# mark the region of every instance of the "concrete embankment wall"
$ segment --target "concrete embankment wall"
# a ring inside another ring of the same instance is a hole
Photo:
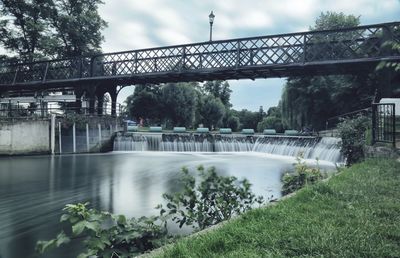
[[[0,155],[12,155],[35,154],[43,154],[51,152],[50,151],[49,121],[45,120],[27,120],[23,121],[0,121]]]

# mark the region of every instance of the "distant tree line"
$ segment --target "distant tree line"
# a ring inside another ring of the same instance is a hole
[[[187,83],[171,83],[159,85],[137,85],[133,94],[128,97],[126,101],[128,114],[132,118],[136,120],[144,119],[147,125],[161,125],[165,128],[171,128],[175,126],[184,126],[188,128],[195,128],[201,125],[210,129],[210,130],[224,127],[228,127],[235,131],[245,128],[252,128],[256,130],[258,125],[266,115],[262,108],[257,112],[245,110],[237,111],[233,109],[230,100],[231,90],[228,82],[220,81],[211,81],[201,84],[195,82]]]

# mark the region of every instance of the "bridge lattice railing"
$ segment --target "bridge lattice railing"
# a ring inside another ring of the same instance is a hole
[[[262,66],[282,65],[371,58],[390,56],[391,52],[386,50],[382,46],[385,41],[394,41],[400,43],[400,22],[396,22],[343,29],[297,33],[207,42],[166,47],[155,48],[114,53],[102,54],[90,57],[80,57],[29,63],[5,64],[0,64],[0,85],[10,85],[24,83],[64,80],[93,77],[119,77],[153,73],[169,73],[189,71],[201,71],[205,69],[238,69]]]

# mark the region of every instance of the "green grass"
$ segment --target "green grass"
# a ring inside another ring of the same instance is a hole
[[[297,195],[280,202],[275,206],[253,210],[213,231],[195,236],[182,239],[172,246],[167,247],[158,257],[191,257],[400,257],[400,163],[393,160],[369,160],[346,169],[327,182],[322,182],[310,187],[300,190]]]

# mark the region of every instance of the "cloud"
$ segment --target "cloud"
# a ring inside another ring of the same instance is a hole
[[[213,40],[305,31],[312,25],[321,12],[332,11],[361,16],[361,23],[366,24],[389,22],[399,20],[400,6],[400,0],[337,0],[333,1],[323,0],[240,0],[200,0],[104,0],[105,4],[99,7],[100,15],[107,21],[109,26],[104,31],[105,41],[102,46],[104,52],[111,52],[187,43],[201,42],[209,40],[209,30],[208,15],[212,9],[216,15],[213,28]],[[255,110],[262,104],[267,110],[269,103],[277,103],[284,80],[280,79],[276,80],[269,79],[252,81],[245,80],[232,82],[233,94],[232,100],[235,108],[241,108],[248,107]],[[260,87],[260,85],[276,85],[273,87]],[[270,100],[270,96],[277,98],[275,102]],[[0,53],[5,51],[0,49]],[[250,85],[259,85],[255,87]]]
[[[396,20],[400,11],[400,1],[394,0],[337,0],[333,1],[317,0],[282,0],[278,1],[266,0],[234,0],[226,1],[204,0],[200,1],[188,0],[121,0],[117,1],[106,0],[104,5],[100,10],[103,17],[109,22],[109,26],[104,33],[107,41],[103,44],[104,51],[113,51],[180,44],[207,41],[209,37],[209,30],[208,15],[212,9],[216,15],[213,28],[213,40],[243,37],[306,31],[314,22],[321,12],[332,11],[348,14],[361,15],[361,23],[366,24],[387,22]],[[258,110],[259,106],[263,105],[265,109],[278,103],[285,80],[280,79],[230,81],[233,90],[232,97],[233,107],[239,109],[246,108],[252,110]],[[122,92],[120,98],[121,102],[134,89],[130,88]]]

